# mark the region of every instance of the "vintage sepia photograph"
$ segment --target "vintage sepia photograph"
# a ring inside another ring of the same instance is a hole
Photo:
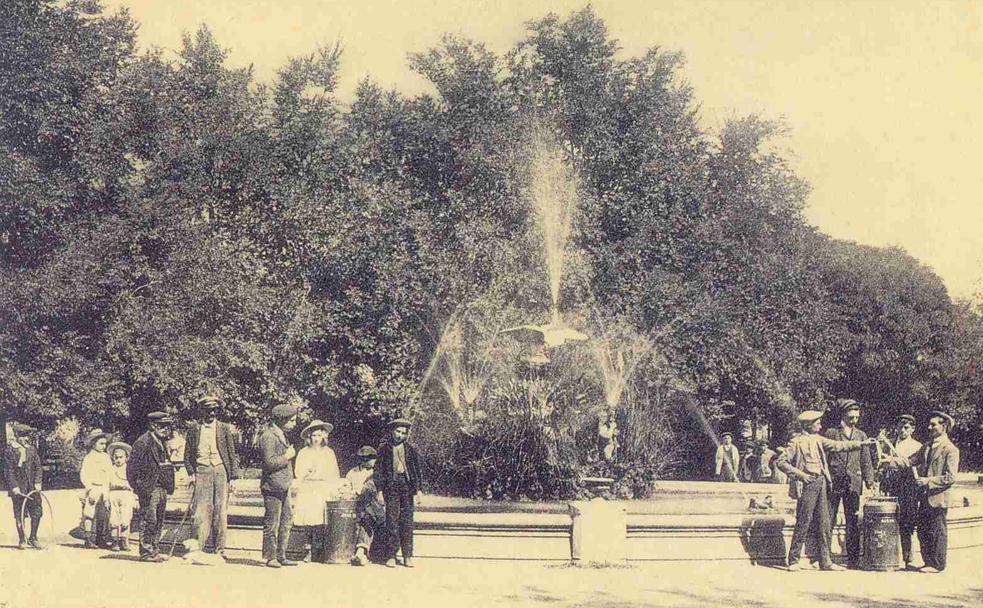
[[[0,608],[444,607],[617,608],[678,607],[957,608],[983,606],[983,170],[983,0],[0,0],[0,586]]]

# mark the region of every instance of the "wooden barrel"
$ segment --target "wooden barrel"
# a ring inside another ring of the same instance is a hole
[[[863,509],[863,551],[861,566],[863,570],[876,571],[889,571],[898,570],[900,562],[900,543],[898,521],[898,505],[896,497],[874,497],[868,500]]]

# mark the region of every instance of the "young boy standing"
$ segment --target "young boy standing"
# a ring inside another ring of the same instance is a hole
[[[31,435],[34,429],[26,424],[16,423],[12,425],[14,436],[6,452],[4,460],[4,472],[8,489],[13,505],[14,514],[19,541],[17,549],[42,549],[37,537],[39,526],[43,513],[40,491],[42,487],[42,468],[37,451],[31,444]],[[30,534],[26,541],[22,516],[25,512],[31,519]]]
[[[376,486],[383,495],[385,506],[387,537],[386,566],[392,568],[396,566],[396,554],[401,550],[404,567],[413,567],[413,544],[414,508],[415,496],[420,489],[421,475],[419,452],[406,441],[412,422],[402,417],[389,422],[390,437],[379,449],[374,478]]]

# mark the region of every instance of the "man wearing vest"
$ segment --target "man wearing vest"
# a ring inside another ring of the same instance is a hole
[[[389,440],[380,447],[374,475],[375,484],[383,496],[385,504],[387,540],[386,566],[391,568],[396,566],[396,553],[401,550],[404,567],[413,567],[413,546],[414,504],[415,496],[420,488],[421,472],[418,451],[406,441],[411,424],[410,420],[399,418],[390,422],[389,427],[391,434]]]
[[[842,570],[843,568],[833,563],[830,554],[831,528],[829,506],[829,486],[831,479],[826,452],[856,451],[867,445],[872,445],[874,440],[835,441],[819,434],[823,411],[803,411],[798,418],[802,433],[792,438],[786,451],[777,458],[776,466],[789,476],[789,496],[797,499],[795,527],[788,556],[788,571],[797,571],[801,569],[799,559],[808,534],[812,532],[818,534],[819,567],[823,570]]]
[[[213,547],[215,552],[225,558],[228,504],[231,484],[240,474],[233,430],[229,424],[217,420],[220,403],[216,396],[207,395],[196,401],[201,424],[192,426],[187,433],[184,457],[186,469],[194,486],[194,506],[196,537],[202,549],[207,552]]]
[[[162,562],[166,560],[160,553],[160,543],[166,509],[167,496],[175,490],[175,470],[168,457],[165,442],[171,437],[173,420],[171,416],[164,412],[153,412],[148,415],[149,429],[134,442],[130,458],[127,463],[127,478],[138,498],[141,517],[140,560],[148,562]]]
[[[848,567],[852,569],[859,569],[860,551],[860,528],[859,521],[860,499],[864,487],[871,489],[875,480],[873,461],[870,448],[864,448],[860,450],[845,452],[836,452],[829,455],[828,461],[831,478],[831,525],[835,525],[840,505],[842,502],[846,525],[846,533],[845,544]],[[850,399],[841,399],[837,401],[840,414],[840,423],[838,427],[827,430],[826,437],[838,441],[868,441],[867,435],[857,427],[860,416],[860,404]]]
[[[917,533],[924,565],[920,570],[926,573],[939,573],[947,567],[947,511],[951,500],[950,489],[954,483],[959,465],[959,450],[948,437],[948,432],[954,425],[954,419],[944,412],[934,410],[929,416],[928,429],[929,440],[909,458],[899,457],[891,459],[892,463],[911,470],[920,495],[920,502],[917,519]]]

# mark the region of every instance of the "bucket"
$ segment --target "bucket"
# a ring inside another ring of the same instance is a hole
[[[326,501],[325,508],[325,521],[323,535],[323,546],[321,554],[317,560],[324,563],[341,564],[349,564],[354,554],[357,534],[357,525],[355,508],[356,504],[353,500]]]
[[[863,510],[863,553],[861,561],[862,570],[877,571],[891,571],[899,569],[900,559],[900,542],[898,522],[898,505],[896,497],[873,497],[867,501]]]

